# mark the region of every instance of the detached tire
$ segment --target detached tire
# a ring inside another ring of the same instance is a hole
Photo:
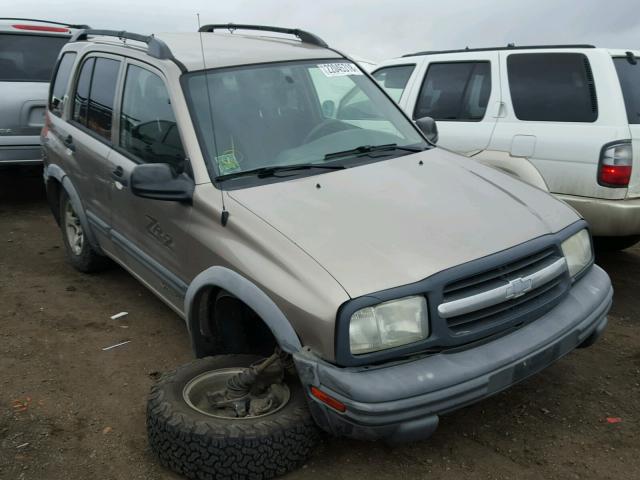
[[[226,368],[247,367],[261,358],[251,355],[222,355],[197,360],[161,377],[151,389],[147,409],[147,430],[150,446],[164,466],[191,479],[207,480],[212,479],[267,479],[284,474],[301,466],[309,457],[317,441],[318,431],[310,415],[302,387],[297,378],[285,379],[291,395],[288,402],[278,410],[261,417],[236,419],[210,416],[195,409],[186,402],[183,392],[191,380],[205,373]]]

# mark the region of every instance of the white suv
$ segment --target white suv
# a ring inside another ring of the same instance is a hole
[[[593,234],[608,247],[618,249],[627,248],[640,240],[640,65],[636,58],[640,51],[608,50],[587,45],[524,47],[507,46],[503,48],[475,49],[415,53],[381,63],[372,75],[414,120],[430,116],[438,122],[439,136],[438,145],[465,154],[551,192],[574,207],[590,223]]]

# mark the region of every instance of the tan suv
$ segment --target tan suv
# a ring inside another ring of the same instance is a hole
[[[588,228],[572,209],[546,193],[488,167],[432,146],[426,138],[435,136],[430,118],[419,119],[416,127],[367,73],[310,32],[249,25],[206,25],[197,33],[146,36],[114,31],[81,31],[64,47],[58,60],[43,133],[46,191],[72,265],[86,273],[104,266],[108,257],[126,268],[185,320],[197,360],[162,377],[151,391],[148,408],[149,443],[165,465],[191,478],[269,478],[303,463],[314,445],[317,425],[333,434],[395,442],[427,438],[437,427],[439,415],[489,396],[541,370],[575,348],[592,344],[605,328],[613,291],[607,274],[594,264]]]

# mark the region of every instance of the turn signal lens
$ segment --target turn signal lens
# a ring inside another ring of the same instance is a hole
[[[334,409],[340,412],[346,412],[346,406],[341,402],[335,399],[324,392],[313,386],[311,386],[310,391],[313,396],[322,402]]]

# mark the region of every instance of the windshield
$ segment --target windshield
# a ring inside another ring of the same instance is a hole
[[[237,173],[254,171],[267,167],[309,164],[353,165],[406,154],[410,151],[401,147],[428,148],[423,139],[413,126],[371,80],[352,63],[323,61],[306,61],[197,72],[186,75],[184,86],[201,145],[213,175],[218,178],[231,174],[234,179],[243,177]],[[301,171],[305,175],[321,173],[329,169],[314,168]],[[386,148],[353,150],[361,147],[374,147],[381,145]],[[388,146],[397,145],[397,150]],[[287,178],[292,175],[290,168]]]
[[[618,75],[623,94],[629,123],[632,124],[640,124],[640,65],[636,60],[636,63],[632,63],[625,57],[621,58],[614,58],[614,62]]]
[[[61,48],[68,41],[68,37],[56,36],[44,36],[17,34],[0,34],[0,81],[19,82],[49,82],[56,59]]]

